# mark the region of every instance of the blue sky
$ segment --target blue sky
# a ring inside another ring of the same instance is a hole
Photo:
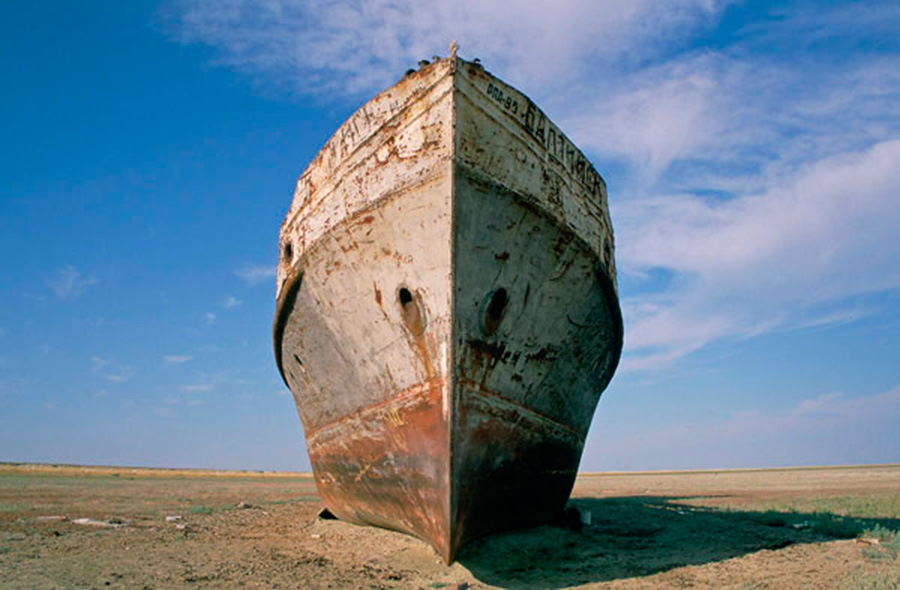
[[[187,0],[176,2],[1,3],[0,8],[0,113],[0,248],[0,460],[259,469],[308,469],[299,420],[274,366],[270,342],[278,229],[299,174],[338,125],[367,99],[424,58],[446,54],[449,41],[536,100],[587,153],[608,182],[626,327],[626,350],[620,370],[601,401],[587,442],[583,470],[743,467],[900,461],[900,10],[896,2],[731,2],[715,0],[424,3],[401,0],[305,2]]]

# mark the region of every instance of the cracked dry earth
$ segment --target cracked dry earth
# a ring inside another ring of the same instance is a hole
[[[785,470],[581,475],[571,501],[591,522],[580,529],[548,526],[491,537],[468,545],[453,566],[445,566],[429,546],[414,538],[394,532],[316,518],[322,507],[311,477],[297,474],[160,470],[0,464],[0,588],[505,588],[849,588],[854,581],[876,574],[889,583],[900,579],[898,560],[857,538],[876,525],[900,529],[896,515],[823,514],[816,506],[839,506],[896,509],[900,498],[900,466]],[[786,505],[792,512],[783,517],[763,510]]]

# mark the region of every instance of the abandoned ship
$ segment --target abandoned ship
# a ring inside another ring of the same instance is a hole
[[[562,511],[571,491],[594,410],[620,359],[623,331],[616,284],[613,235],[604,180],[570,139],[525,95],[488,73],[479,63],[458,58],[454,49],[449,57],[422,64],[356,111],[333,135],[301,176],[281,231],[274,341],[276,363],[297,404],[317,487],[327,508],[341,520],[404,531],[429,542],[449,565],[467,541],[496,532],[547,523]]]

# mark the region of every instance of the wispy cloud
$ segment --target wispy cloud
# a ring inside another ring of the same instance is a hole
[[[251,284],[255,284],[266,281],[272,280],[276,277],[277,269],[276,265],[249,265],[238,268],[234,272],[235,275]]]
[[[239,306],[244,302],[231,295],[228,295],[222,304],[223,309],[229,310]]]
[[[226,374],[222,372],[216,372],[210,373],[204,372],[200,372],[195,375],[194,380],[190,383],[181,385],[179,389],[182,394],[194,394],[207,393],[213,391],[219,386],[226,383],[228,379]]]
[[[82,295],[87,289],[98,282],[95,278],[87,276],[74,266],[67,266],[56,271],[51,279],[47,283],[58,299],[66,301],[75,299]]]
[[[663,190],[715,190],[738,194],[763,190],[767,183],[793,173],[795,167],[845,152],[859,150],[900,135],[900,122],[893,107],[900,98],[900,74],[897,56],[873,55],[845,63],[835,63],[831,60],[810,63],[749,57],[737,48],[716,52],[698,50],[634,70],[619,72],[601,85],[586,82],[580,91],[569,93],[565,99],[558,99],[563,127],[571,129],[574,140],[598,157],[623,161],[632,171],[630,191],[658,191],[660,179],[664,184]],[[601,102],[590,98],[597,94],[605,96]]]
[[[457,39],[466,55],[479,57],[521,83],[544,83],[564,76],[576,80],[590,63],[645,59],[712,17],[726,3],[713,0],[675,0],[662,4],[648,0],[575,0],[564,3],[483,2],[476,0],[436,3],[407,0],[333,0],[316,4],[298,0],[194,0],[183,3],[172,34],[184,43],[201,42],[217,49],[219,63],[242,70],[268,86],[275,80],[285,81],[301,92],[356,94],[382,88],[408,68],[435,54],[446,55],[449,42]]]
[[[838,305],[855,296],[900,288],[900,242],[894,238],[900,219],[900,141],[888,141],[858,153],[831,157],[802,170],[794,177],[770,186],[766,192],[721,201],[683,194],[637,200],[618,207],[621,267],[638,272],[661,268],[674,272],[681,280],[664,292],[626,298],[625,305],[630,322],[627,337],[631,356],[625,367],[642,368],[678,357],[726,335],[748,336],[779,328],[822,325],[861,317],[860,309],[834,309],[825,314],[811,316],[811,311],[828,304]]]
[[[96,372],[101,370],[106,367],[111,363],[111,359],[98,356],[94,356],[90,358],[91,366],[92,371]]]
[[[900,418],[900,386],[882,393],[856,396],[833,392],[805,399],[782,409],[737,411],[727,418],[708,422],[690,421],[677,423],[651,431],[629,433],[604,441],[604,456],[621,457],[624,467],[633,468],[628,458],[640,455],[654,458],[652,462],[639,468],[712,468],[726,466],[761,466],[833,464],[866,457],[871,461],[896,461],[896,450],[885,443],[895,440],[895,425]]]
[[[164,418],[173,418],[179,415],[179,409],[184,408],[189,408],[199,406],[205,404],[204,400],[196,397],[184,398],[173,396],[168,396],[162,400],[162,405],[156,407],[152,410],[155,415]]]
[[[184,393],[204,393],[212,391],[215,387],[215,383],[194,383],[190,384],[182,385],[179,389]]]
[[[90,370],[94,373],[99,373],[102,378],[111,383],[123,383],[129,381],[134,373],[133,368],[121,365],[112,358],[95,355],[90,358]]]
[[[133,370],[128,367],[119,367],[116,371],[107,373],[103,375],[104,379],[113,383],[123,383],[129,381],[133,375]]]
[[[216,313],[212,312],[207,312],[204,316],[206,323],[210,325],[215,323],[217,318],[217,317]]]
[[[194,358],[189,355],[164,355],[163,360],[168,363],[177,364],[182,364],[190,361]]]

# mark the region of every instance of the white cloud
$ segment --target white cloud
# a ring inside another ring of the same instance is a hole
[[[213,312],[207,312],[204,316],[204,318],[207,324],[214,324],[217,318],[217,315]]]
[[[231,295],[229,295],[222,304],[222,307],[227,310],[232,309],[242,304],[243,302],[235,297]]]
[[[90,361],[91,365],[91,372],[98,373],[106,380],[112,383],[123,383],[129,381],[133,375],[134,371],[131,367],[122,366],[111,358],[96,355],[91,357]]]
[[[164,355],[163,358],[167,363],[182,364],[190,361],[194,358],[189,355]]]
[[[96,372],[101,370],[107,366],[111,363],[111,359],[98,356],[94,356],[89,360],[91,361],[92,371]]]
[[[702,437],[721,440],[731,438],[747,439],[763,437],[769,435],[809,434],[817,432],[841,432],[859,437],[861,429],[849,425],[865,424],[878,417],[884,418],[896,415],[900,418],[900,387],[878,394],[847,397],[839,393],[831,393],[803,400],[794,406],[779,412],[764,412],[756,410],[735,413],[730,419],[715,425],[697,427],[697,433]]]
[[[796,167],[900,136],[900,122],[894,105],[900,100],[900,59],[874,55],[847,63],[801,63],[751,58],[738,51],[697,51],[634,70],[612,73],[606,80],[582,82],[580,89],[554,101],[562,125],[590,155],[624,162],[631,172],[628,185],[612,193],[616,201],[633,192],[658,192],[662,180],[664,190],[715,190],[733,194],[756,192],[795,173]]]
[[[182,385],[180,389],[183,393],[204,393],[209,392],[213,390],[216,384],[210,383],[195,383],[191,384]]]
[[[647,0],[573,0],[566,3],[462,0],[455,2],[417,2],[413,0],[336,0],[314,3],[292,0],[190,0],[183,3],[174,34],[182,43],[201,42],[218,49],[219,62],[258,77],[286,81],[302,92],[356,94],[381,89],[419,61],[435,54],[446,55],[451,40],[458,40],[463,55],[482,58],[488,65],[520,83],[544,84],[548,82],[577,79],[589,65],[620,60],[640,60],[677,41],[716,14],[724,3],[713,0],[673,0],[664,4]]]
[[[210,373],[204,372],[200,372],[196,374],[192,383],[184,384],[179,388],[182,393],[187,394],[207,393],[212,391],[220,385],[225,384],[228,380],[227,375],[222,372],[216,372]]]
[[[681,279],[663,294],[626,298],[624,305],[628,320],[627,343],[632,356],[624,366],[647,368],[648,359],[668,361],[726,335],[750,336],[776,328],[826,324],[861,316],[860,309],[832,311],[822,316],[809,317],[810,310],[857,296],[900,287],[900,241],[895,238],[900,222],[900,141],[889,141],[862,152],[829,158],[798,172],[796,177],[774,186],[765,193],[721,201],[686,195],[647,198],[622,205],[618,211],[620,268],[642,272],[666,268]]]
[[[54,275],[47,283],[50,288],[60,300],[72,300],[77,298],[83,294],[87,289],[98,282],[95,278],[86,276],[78,269],[73,266],[67,266],[56,271]]]
[[[806,399],[784,408],[766,411],[750,410],[733,412],[728,418],[709,421],[684,421],[648,431],[619,432],[605,440],[602,435],[589,440],[588,445],[602,445],[602,455],[609,458],[604,468],[623,468],[628,469],[750,467],[878,462],[893,462],[897,460],[895,425],[900,418],[900,386],[885,392],[871,395],[849,396],[834,392]],[[634,465],[634,457],[641,457],[642,464]]]
[[[583,84],[581,90],[558,106],[563,116],[561,123],[583,149],[607,158],[621,158],[655,180],[675,160],[702,153],[710,148],[746,135],[725,133],[727,122],[723,114],[730,98],[724,78],[727,62],[723,58],[704,53],[655,65],[619,76],[609,85],[592,81]],[[597,100],[590,97],[602,93],[604,100]]]
[[[277,267],[274,265],[269,266],[255,265],[248,265],[235,270],[234,274],[249,283],[254,284],[275,279],[277,272]]]
[[[117,371],[110,373],[104,374],[103,376],[107,381],[115,383],[122,383],[126,382],[130,380],[133,374],[133,370],[128,367],[120,367]]]

